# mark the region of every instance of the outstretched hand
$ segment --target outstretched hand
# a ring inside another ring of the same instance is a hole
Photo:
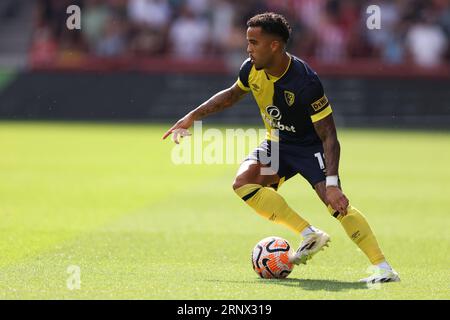
[[[326,189],[326,193],[327,199],[329,203],[335,211],[337,211],[344,216],[347,214],[347,208],[349,204],[349,200],[347,198],[343,193],[339,187],[329,186]]]
[[[194,120],[191,114],[189,114],[182,118],[165,133],[162,138],[163,140],[167,138],[169,135],[173,134],[172,136],[172,140],[177,144],[179,144],[179,138],[182,138],[186,136],[190,136],[191,134],[188,130],[192,125],[194,121]]]

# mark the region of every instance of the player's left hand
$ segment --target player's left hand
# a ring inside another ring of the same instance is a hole
[[[182,138],[191,135],[188,130],[192,125],[195,119],[192,112],[191,112],[182,118],[165,133],[162,138],[163,140],[167,138],[169,135],[173,134],[172,136],[172,140],[177,144],[179,144],[179,138]]]
[[[343,193],[339,187],[332,186],[328,186],[326,189],[326,193],[327,199],[332,207],[333,209],[337,211],[344,216],[347,214],[347,208],[349,204],[349,200],[347,198]]]
[[[187,129],[179,128],[178,129],[174,129],[172,132],[172,140],[177,144],[179,144],[179,138],[182,138],[187,136],[191,136],[191,134]]]

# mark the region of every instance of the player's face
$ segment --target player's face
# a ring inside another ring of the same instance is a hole
[[[274,41],[273,37],[267,34],[263,33],[261,27],[249,27],[247,30],[247,43],[248,41],[247,51],[252,62],[257,70],[259,70],[269,67],[272,61],[274,53],[273,42]]]

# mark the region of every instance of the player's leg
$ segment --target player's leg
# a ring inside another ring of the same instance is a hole
[[[398,275],[390,266],[387,262],[380,248],[376,238],[367,221],[363,214],[357,209],[351,205],[348,206],[346,215],[345,216],[334,210],[329,204],[326,197],[326,188],[325,181],[321,181],[314,186],[315,189],[319,197],[328,208],[331,215],[337,219],[341,224],[350,238],[361,250],[368,258],[373,265],[379,267],[379,270],[372,276],[361,281],[367,282],[378,282],[399,281]]]
[[[241,165],[238,171],[237,175],[233,184],[233,188],[237,195],[241,198],[260,215],[271,221],[285,226],[296,233],[300,233],[309,226],[308,222],[302,218],[287,204],[285,200],[276,190],[279,186],[282,179],[274,172],[271,174],[262,174],[262,169],[264,166],[258,160],[246,160]]]
[[[347,234],[355,244],[357,244],[366,255],[372,264],[376,265],[384,261],[385,257],[380,249],[376,239],[365,217],[355,208],[350,204],[347,209],[347,214],[343,216],[331,208],[326,198],[326,189],[325,182],[323,181],[316,184],[315,189],[319,197],[328,208],[330,214],[336,218],[341,223]]]
[[[329,237],[324,233],[327,238],[319,239],[312,236],[321,231],[312,226],[288,205],[282,196],[276,191],[283,181],[288,179],[297,173],[293,168],[293,164],[298,162],[292,149],[294,146],[286,145],[279,145],[279,162],[277,173],[273,172],[270,175],[262,174],[262,168],[269,169],[259,161],[261,154],[271,155],[271,144],[265,141],[247,158],[248,161],[244,161],[241,166],[236,177],[233,187],[237,194],[261,215],[268,219],[286,226],[297,234],[301,234],[304,239],[297,251],[301,250],[307,250],[307,254],[303,255],[294,255],[292,262],[296,264],[302,263],[305,264],[308,258],[325,244],[329,241]]]
[[[321,144],[310,146],[303,146],[295,144],[285,144],[284,149],[288,155],[284,158],[287,166],[291,168],[293,172],[300,173],[303,177],[307,179],[312,187],[314,182],[325,180],[325,174],[323,168],[322,161],[318,161],[318,153],[323,154],[323,148]],[[291,261],[296,264],[304,264],[316,254],[328,246],[330,239],[329,235],[325,232],[311,225],[310,225],[301,232],[302,240]]]

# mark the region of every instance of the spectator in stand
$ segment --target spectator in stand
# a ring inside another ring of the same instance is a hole
[[[320,28],[316,30],[317,43],[316,52],[316,56],[319,61],[327,63],[337,63],[347,59],[347,54],[346,45],[348,36],[345,32],[345,30],[340,23],[339,18],[339,2],[334,0],[328,2],[320,20]]]
[[[35,64],[39,65],[52,63],[56,58],[58,54],[58,44],[49,26],[41,26],[35,30],[33,35],[32,44],[30,50],[30,61],[33,65]]]
[[[117,17],[111,15],[108,19],[100,41],[96,45],[95,50],[98,56],[111,57],[123,55],[127,49],[127,45],[125,35],[125,27],[123,21]]]
[[[100,41],[105,31],[106,26],[111,14],[109,7],[101,0],[85,0],[85,5],[83,9],[82,29],[82,33],[88,45],[92,54],[96,51],[95,49]]]
[[[352,0],[144,0],[36,0],[36,25],[32,46],[34,54],[42,60],[47,60],[51,56],[65,56],[70,58],[83,52],[110,57],[131,53],[145,57],[159,55],[190,59],[202,58],[208,55],[223,58],[232,66],[245,55],[245,22],[251,16],[266,11],[277,11],[288,17],[295,32],[288,49],[294,54],[305,58],[330,63],[339,63],[349,58],[370,58],[387,63],[405,63],[410,56],[413,62],[423,65],[434,65],[450,59],[449,41],[450,35],[450,0],[379,0],[372,4],[380,5],[382,17],[380,30],[368,30],[366,26],[368,1]],[[67,5],[78,4],[83,11],[81,32],[68,31],[65,27]],[[423,15],[426,11],[431,18],[424,19]]]
[[[371,49],[364,35],[366,30],[365,23],[361,24],[361,16],[368,17],[365,13],[366,6],[365,6],[358,0],[342,0],[340,3],[339,13],[340,17],[340,23],[347,37],[346,50],[349,58],[358,58],[370,56],[371,52]]]
[[[246,34],[246,28],[240,24],[234,23],[231,27],[226,39],[226,43],[224,45],[224,56],[226,64],[229,66],[230,70],[239,70],[242,63],[248,56],[248,55],[245,49],[247,45]]]
[[[441,26],[448,37],[450,37],[450,1],[439,1],[441,2],[437,10],[440,12],[438,19],[438,22]]]
[[[446,52],[448,44],[448,39],[440,26],[436,24],[437,16],[435,11],[427,10],[422,15],[411,27],[408,31],[406,37],[406,45],[413,59],[414,63],[424,67],[434,67],[444,62],[444,56]]]
[[[174,57],[184,59],[198,59],[206,55],[209,39],[209,33],[210,29],[208,23],[205,19],[195,15],[186,5],[181,10],[179,17],[174,21],[169,34],[170,48],[170,52]]]
[[[210,4],[212,0],[185,0],[185,4],[194,15],[200,17],[207,18],[208,15],[210,10]]]
[[[373,57],[381,57],[385,62],[394,64],[397,63],[401,63],[404,59],[404,51],[402,41],[402,22],[401,20],[402,14],[401,10],[402,8],[399,1],[390,1],[385,0],[376,4],[380,7],[381,17],[381,29],[374,29],[370,30],[365,27],[366,25],[367,13],[361,16],[362,19],[361,24],[364,28],[366,37],[373,50]]]
[[[229,43],[228,40],[230,38],[233,28],[234,20],[235,16],[234,12],[235,12],[233,5],[227,0],[213,0],[213,3],[211,7],[211,42],[213,53],[219,55],[226,54],[230,45],[233,46],[233,43]]]
[[[292,0],[292,6],[298,21],[307,28],[314,32],[320,27],[320,22],[319,18],[323,12],[326,4],[326,0]]]
[[[169,24],[171,16],[171,9],[167,0],[130,0],[128,6],[128,11],[129,17],[132,23],[139,24],[159,31],[165,28]]]
[[[172,15],[172,10],[167,0],[129,0],[128,5],[128,17],[131,23],[131,40],[130,44],[131,50],[134,54],[148,56],[161,54],[165,51],[167,35]]]
[[[448,41],[450,38],[450,1],[446,0],[435,0],[436,6],[437,6],[436,10],[439,12],[438,17],[438,23],[441,27],[445,34]],[[445,56],[447,62],[450,62],[450,46],[449,43],[447,46],[447,50]]]

